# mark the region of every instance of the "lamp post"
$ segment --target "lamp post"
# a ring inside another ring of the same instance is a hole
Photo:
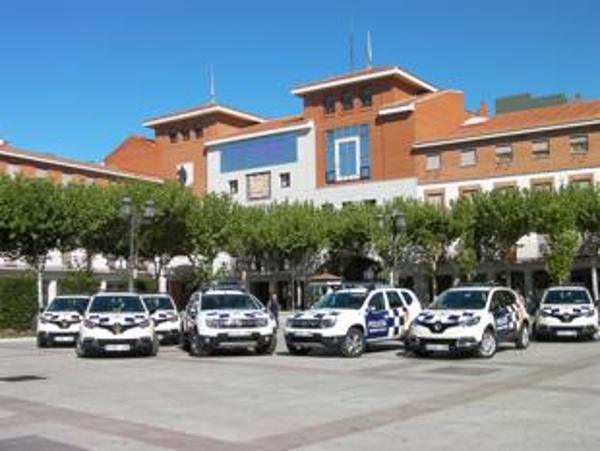
[[[121,214],[123,218],[129,221],[129,255],[127,267],[128,271],[128,291],[134,292],[134,283],[137,273],[136,269],[137,263],[138,242],[137,237],[139,230],[139,226],[143,223],[149,222],[155,217],[156,213],[155,204],[153,200],[147,200],[142,209],[137,209],[133,203],[131,197],[126,197],[122,198],[121,209]]]
[[[399,210],[395,210],[389,215],[380,215],[377,217],[378,225],[385,234],[389,229],[391,233],[392,267],[390,271],[390,278],[389,282],[391,286],[395,286],[395,272],[398,265],[399,253],[398,249],[400,236],[406,230],[406,223],[404,213]]]

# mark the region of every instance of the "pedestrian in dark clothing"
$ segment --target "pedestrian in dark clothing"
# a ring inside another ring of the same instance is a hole
[[[269,300],[267,307],[268,311],[271,313],[275,320],[278,326],[279,322],[279,315],[280,307],[276,293],[272,293]]]

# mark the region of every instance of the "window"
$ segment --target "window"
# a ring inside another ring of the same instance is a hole
[[[344,110],[349,110],[353,109],[353,96],[352,92],[346,92],[342,94],[342,105]]]
[[[234,195],[238,194],[239,189],[237,180],[230,180],[229,183],[229,191],[230,195]]]
[[[67,185],[73,181],[73,174],[62,173],[61,182],[63,185]]]
[[[364,89],[360,94],[360,99],[362,108],[363,107],[371,107],[372,105],[372,93],[370,89]]]
[[[170,134],[169,132],[169,137],[170,143],[175,143],[177,142],[178,134],[175,132],[171,132]]]
[[[338,180],[346,180],[359,178],[360,161],[359,148],[359,138],[357,137],[338,139],[335,143],[335,165],[337,177],[335,178]]]
[[[197,127],[194,129],[194,133],[195,139],[199,139],[202,138],[203,134],[203,130],[201,127]]]
[[[287,188],[291,186],[291,174],[288,172],[284,173],[281,173],[280,176],[280,186],[283,188]]]
[[[537,140],[532,142],[532,153],[534,158],[539,159],[544,159],[549,158],[550,152],[549,141],[546,139]]]
[[[262,173],[250,174],[246,176],[247,178],[247,196],[248,200],[255,200],[266,199],[270,198],[271,192],[271,172],[264,172]]]
[[[475,186],[471,186],[473,187],[461,187],[459,190],[459,194],[461,198],[469,198],[475,196],[480,191],[479,187]]]
[[[443,207],[444,205],[444,193],[440,191],[441,192],[436,192],[426,193],[425,197],[427,202],[431,204],[439,207]]]
[[[553,179],[538,179],[536,180],[532,180],[531,182],[531,186],[533,190],[542,190],[551,191],[553,188]]]
[[[37,169],[36,174],[36,178],[47,178],[48,176],[48,171],[43,169]]]
[[[510,164],[513,159],[513,151],[511,145],[500,145],[496,147],[496,164]]]
[[[570,137],[570,141],[571,153],[582,154],[587,153],[588,149],[588,136],[584,134],[574,135]]]
[[[426,157],[426,170],[428,171],[435,170],[439,170],[441,166],[441,161],[440,154],[435,153],[437,154],[428,154]]]
[[[331,95],[328,95],[324,97],[323,101],[323,105],[324,113],[327,114],[331,114],[335,112],[335,97]]]
[[[181,132],[183,141],[189,141],[190,139],[190,131],[188,130],[184,130]]]
[[[397,308],[401,308],[405,307],[400,296],[396,291],[388,291],[386,292],[390,306],[391,309]]]
[[[369,302],[369,308],[374,310],[377,311],[386,310],[385,303],[385,299],[382,292],[376,292],[371,298]]]
[[[586,176],[576,176],[571,178],[570,181],[570,185],[583,188],[587,188],[592,186],[593,184],[593,176],[589,175],[584,175]]]
[[[461,152],[461,156],[460,165],[464,167],[464,166],[468,166],[475,165],[476,163],[476,151],[475,147],[470,149],[466,149]]]
[[[516,182],[503,182],[495,184],[494,189],[495,191],[502,192],[509,192],[514,191],[517,189]]]

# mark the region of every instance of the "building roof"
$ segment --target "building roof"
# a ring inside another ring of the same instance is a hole
[[[56,156],[48,153],[40,153],[16,148],[3,140],[0,144],[0,156],[9,157],[34,163],[39,163],[61,167],[83,172],[88,172],[116,178],[130,179],[158,183],[164,182],[159,178],[111,168],[107,168],[99,164],[83,162]]]
[[[468,125],[463,124],[451,132],[441,135],[432,135],[414,144],[414,148],[424,148],[485,139],[489,139],[535,132],[560,129],[586,125],[600,124],[600,100],[586,102],[576,101],[564,104],[500,114],[487,119],[483,118],[479,121],[470,120]]]
[[[382,116],[399,113],[410,111],[414,111],[416,105],[449,93],[459,93],[462,91],[450,90],[440,90],[416,96],[412,96],[382,105],[378,112],[378,115]]]
[[[308,93],[330,88],[357,83],[364,81],[389,77],[395,77],[400,78],[418,87],[432,92],[438,90],[434,86],[422,79],[397,66],[380,66],[355,71],[304,84],[294,87],[291,92],[295,95],[301,96]]]
[[[312,122],[301,115],[294,115],[270,120],[263,123],[250,126],[244,128],[233,132],[221,135],[218,137],[205,143],[206,146],[212,146],[235,141],[288,132],[309,128],[312,126]]]
[[[247,120],[250,122],[261,123],[265,121],[265,119],[256,115],[226,106],[211,102],[195,107],[151,118],[143,122],[144,127],[154,127],[160,125],[187,119],[204,116],[215,113],[219,113]]]

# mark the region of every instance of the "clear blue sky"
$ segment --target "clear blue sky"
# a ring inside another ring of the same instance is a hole
[[[434,0],[424,1],[280,1],[104,0],[100,1],[62,0],[0,0],[0,136],[21,147],[84,160],[100,160],[129,134],[151,134],[140,125],[145,118],[207,101],[209,65],[215,66],[218,101],[269,117],[299,112],[301,102],[289,93],[290,86],[348,70],[348,32],[354,23],[356,65],[364,66],[364,45],[366,29],[372,32],[375,64],[399,64],[438,86],[465,90],[468,106],[474,109],[482,98],[492,104],[494,97],[521,92],[582,94],[584,98],[600,98],[600,2],[596,0],[554,0],[452,1]]]

